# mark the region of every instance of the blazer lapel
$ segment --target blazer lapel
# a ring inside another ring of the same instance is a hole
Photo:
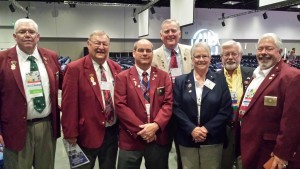
[[[194,103],[197,103],[196,92],[195,87],[194,74],[192,70],[188,75],[185,83],[186,90],[194,101],[196,102]]]
[[[188,63],[187,61],[189,54],[190,51],[187,49],[183,47],[179,44],[178,47],[179,45],[180,55],[181,53],[181,58],[183,66],[182,65],[183,69],[183,72],[189,72],[190,70],[191,65],[188,65],[189,61]]]
[[[259,98],[262,94],[266,87],[269,86],[270,83],[272,83],[279,73],[281,68],[281,64],[280,63],[283,61],[280,61],[279,64],[278,64],[274,66],[267,76],[265,78],[261,84],[258,88],[252,99],[246,112],[247,113],[257,100],[257,98]]]
[[[144,98],[141,87],[140,80],[138,74],[138,73],[135,66],[132,66],[132,68],[130,68],[129,73],[129,77],[131,82],[134,87],[135,91],[137,94],[141,102],[142,104],[143,102],[143,107],[146,109],[144,102]]]
[[[246,69],[242,67],[240,67],[241,69],[242,77],[243,91],[245,94],[246,89],[250,83],[250,82],[252,79],[252,74],[250,73],[250,69]]]
[[[204,84],[203,88],[202,99],[203,100],[212,89],[210,89],[206,86]],[[213,76],[213,74],[209,69],[206,76],[206,79],[205,80],[209,79],[210,81],[214,82],[215,76],[214,74]]]
[[[158,62],[162,64],[161,65],[162,69],[169,70],[169,66],[166,62],[166,58],[164,50],[164,46],[161,46],[159,49],[157,56],[158,56]]]
[[[56,93],[55,90],[55,76],[54,78],[55,72],[53,72],[51,68],[51,64],[49,64],[50,60],[49,62],[50,57],[48,56],[47,52],[46,52],[42,49],[38,49],[39,53],[44,64],[48,75],[50,86],[50,95],[54,93]]]
[[[154,99],[155,93],[157,88],[161,86],[158,86],[159,80],[159,78],[157,74],[157,69],[155,67],[151,67],[151,72],[149,81],[150,83],[150,102],[153,107]]]
[[[117,69],[116,68],[113,64],[111,60],[109,59],[107,59],[107,62],[112,74],[113,78],[115,78],[118,73]]]
[[[24,97],[25,99],[26,97],[24,87],[24,86],[21,75],[20,68],[17,55],[16,51],[16,47],[15,47],[13,48],[12,48],[8,54],[9,60],[8,58],[8,63],[7,63],[11,68],[11,70],[16,81],[19,89],[20,89],[20,91]]]
[[[84,67],[84,73],[86,80],[90,83],[88,83],[93,90],[102,108],[104,109],[106,107],[103,104],[101,91],[100,87],[100,83],[99,85],[97,75],[94,68],[94,67],[92,63],[91,57],[88,55],[89,56],[85,56]]]

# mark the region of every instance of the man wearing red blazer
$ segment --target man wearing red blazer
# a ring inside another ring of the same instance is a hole
[[[110,40],[108,35],[103,31],[96,30],[91,34],[87,42],[89,54],[67,65],[65,72],[65,80],[63,84],[62,101],[62,124],[64,137],[69,143],[73,145],[77,143],[91,162],[76,168],[89,169],[94,168],[96,158],[98,157],[99,163],[99,168],[104,169],[116,169],[116,159],[118,147],[118,142],[117,138],[118,132],[118,124],[114,109],[113,103],[106,101],[112,100],[115,76],[121,71],[121,67],[115,62],[109,59],[109,48]],[[106,98],[108,91],[110,98]]]
[[[271,157],[275,158],[272,164],[272,169],[280,169],[284,168],[293,169],[299,169],[300,167],[300,107],[298,104],[300,99],[300,71],[288,65],[281,60],[282,42],[275,33],[266,33],[258,41],[257,51],[256,55],[259,65],[253,72],[253,78],[246,91],[239,109],[239,113],[241,120],[241,156],[244,169],[254,169],[261,168]]]
[[[47,49],[36,47],[39,40],[38,25],[31,19],[22,18],[16,21],[13,35],[17,45],[0,53],[0,144],[4,145],[4,164],[6,169],[30,169],[33,167],[36,169],[53,169],[55,157],[56,140],[60,135],[60,112],[58,106],[58,89],[61,88],[62,80],[62,74],[56,53]],[[37,98],[42,99],[41,103],[38,107],[35,101]],[[36,65],[38,70],[33,71],[31,68],[32,64]],[[36,79],[32,81],[33,73],[37,73]],[[39,92],[32,94],[35,89],[39,89]],[[36,88],[32,88],[31,82],[35,84]],[[32,63],[29,58],[32,58]]]
[[[135,61],[135,65],[129,69],[117,75],[115,83],[117,87],[115,90],[115,106],[118,117],[120,121],[119,146],[118,169],[139,169],[143,156],[145,159],[145,164],[147,169],[166,169],[168,165],[169,145],[171,141],[168,131],[168,123],[172,113],[172,83],[167,72],[151,66],[153,55],[152,51],[153,47],[152,43],[145,39],[141,39],[134,44],[133,54]]]

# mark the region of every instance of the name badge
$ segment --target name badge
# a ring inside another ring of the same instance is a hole
[[[39,97],[43,96],[43,91],[41,79],[40,75],[38,71],[33,71],[31,72],[26,74],[27,89],[28,87],[30,97],[33,98]]]
[[[112,83],[110,82],[101,81],[101,82],[100,86],[101,90],[111,90],[112,88]]]
[[[267,106],[277,106],[277,97],[275,96],[264,96],[264,105]]]
[[[176,77],[182,74],[181,68],[172,68],[170,69],[171,77]]]
[[[215,85],[215,83],[208,79],[206,79],[205,83],[204,81],[204,86],[208,87],[211,91],[214,87]]]

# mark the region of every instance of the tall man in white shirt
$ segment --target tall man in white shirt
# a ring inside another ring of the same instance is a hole
[[[4,145],[4,159],[5,168],[10,169],[30,169],[33,167],[36,169],[53,169],[55,157],[56,140],[60,135],[60,112],[58,106],[58,88],[61,88],[62,80],[62,74],[56,53],[47,49],[38,47],[38,43],[40,36],[38,32],[38,25],[31,19],[22,18],[16,21],[13,36],[17,44],[16,46],[4,51],[0,52],[0,144]]]

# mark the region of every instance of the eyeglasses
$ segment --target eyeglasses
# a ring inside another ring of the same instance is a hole
[[[236,57],[240,54],[239,53],[231,52],[226,52],[228,53],[224,53],[222,56],[226,58],[230,57],[228,56]]]
[[[207,55],[195,55],[197,56],[192,56],[196,59],[200,59],[203,58],[201,59],[206,60],[210,57]]]
[[[110,45],[106,42],[94,41],[89,40],[90,43],[91,41],[91,45],[92,44],[96,47],[100,47],[102,44],[104,48],[105,47],[109,46]]]
[[[267,46],[265,47],[261,47],[257,48],[258,53],[259,52],[262,52],[264,49],[266,52],[270,52],[274,50],[275,49],[277,48],[271,46]]]
[[[146,50],[146,53],[152,53],[152,49],[149,49],[139,48],[135,50],[140,53],[144,53]]]
[[[32,36],[37,34],[37,32],[33,30],[27,30],[23,29],[25,30],[20,30],[17,32],[16,33],[20,35],[25,35],[26,33]]]

